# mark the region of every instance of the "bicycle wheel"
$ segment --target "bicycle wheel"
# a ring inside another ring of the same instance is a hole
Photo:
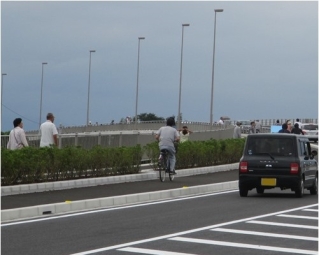
[[[161,158],[159,162],[160,162],[159,167],[159,177],[161,182],[164,182],[165,181],[166,167],[166,156],[162,154],[161,153]]]

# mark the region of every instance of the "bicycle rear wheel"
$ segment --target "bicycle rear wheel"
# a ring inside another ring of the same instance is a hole
[[[166,155],[161,154],[160,164],[159,169],[159,177],[161,182],[164,182],[165,180],[166,171],[167,165],[167,159]]]

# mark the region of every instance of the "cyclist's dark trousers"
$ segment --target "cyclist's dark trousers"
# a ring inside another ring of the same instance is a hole
[[[169,154],[168,155],[168,159],[170,166],[170,171],[173,171],[175,168],[176,159],[175,154],[175,149],[174,147],[164,146],[160,146],[160,150],[161,150],[165,149],[168,150]]]

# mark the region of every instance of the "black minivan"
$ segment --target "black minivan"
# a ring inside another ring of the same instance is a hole
[[[278,187],[282,190],[286,189],[290,189],[295,192],[296,197],[303,197],[304,189],[308,189],[312,195],[318,194],[318,165],[316,159],[317,151],[311,151],[310,143],[307,137],[301,135],[287,134],[282,133],[262,134],[248,134],[245,144],[243,154],[240,160],[239,167],[239,192],[241,197],[246,197],[249,190],[256,188],[258,194],[262,194],[267,189]]]

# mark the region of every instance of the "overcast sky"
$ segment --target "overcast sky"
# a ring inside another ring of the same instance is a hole
[[[13,118],[22,117],[25,130],[34,130],[39,128],[42,62],[47,62],[43,70],[43,84],[42,123],[48,112],[54,112],[56,125],[72,126],[86,124],[90,50],[96,50],[91,56],[90,105],[89,121],[101,123],[119,122],[121,118],[135,115],[138,52],[138,37],[145,37],[140,44],[138,113],[153,113],[160,117],[178,116],[182,31],[182,23],[190,23],[189,27],[184,27],[181,110],[184,120],[209,122],[212,80],[212,68],[214,33],[214,9],[224,9],[223,13],[217,13],[215,55],[213,119],[217,121],[220,116],[229,116],[232,120],[292,118],[318,118],[318,1],[256,2],[252,1],[238,2],[223,1],[187,2],[134,2],[110,1],[88,2],[7,2],[1,1],[1,72],[8,74],[3,77],[3,116],[2,131],[11,130]]]

